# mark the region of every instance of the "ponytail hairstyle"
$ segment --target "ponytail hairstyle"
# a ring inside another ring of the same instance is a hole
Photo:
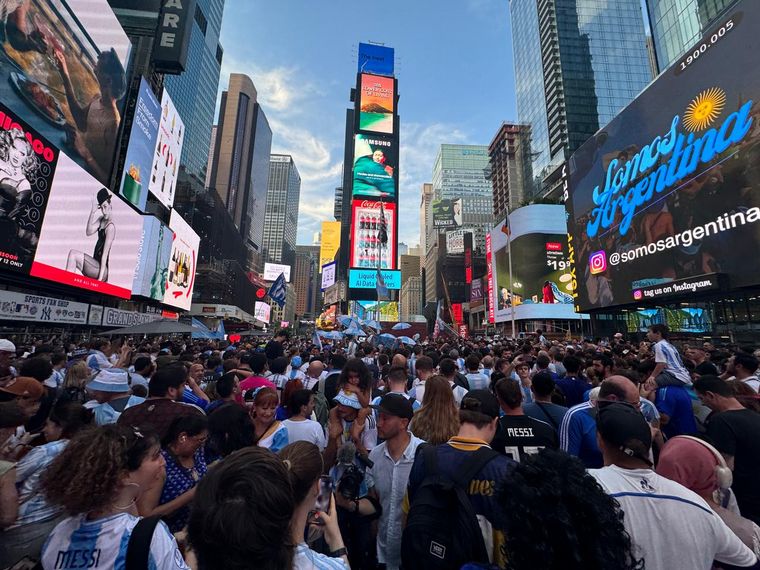
[[[122,479],[139,468],[152,449],[160,445],[156,434],[117,424],[110,425],[80,430],[42,474],[40,480],[40,489],[50,503],[61,506],[68,515],[73,516],[107,508],[112,502],[119,490]]]
[[[287,468],[292,493],[296,506],[300,505],[308,496],[310,491],[324,470],[322,455],[315,444],[304,441],[297,441],[284,447],[278,454]]]

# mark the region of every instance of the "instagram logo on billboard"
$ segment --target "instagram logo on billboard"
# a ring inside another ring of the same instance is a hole
[[[607,260],[605,251],[600,250],[590,254],[589,259],[590,274],[595,275],[605,272],[607,269]]]
[[[634,290],[633,292],[633,296],[634,300],[640,300],[643,298],[643,294],[641,290]]]

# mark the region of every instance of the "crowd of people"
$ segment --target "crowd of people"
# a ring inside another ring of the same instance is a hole
[[[292,338],[283,330],[263,344],[162,338],[68,343],[61,339],[0,339],[0,568],[313,569],[509,568],[515,570],[558,569],[720,569],[760,567],[760,350],[690,341],[671,343],[665,325],[652,325],[644,342],[634,342],[618,332],[612,339],[549,340],[539,331],[531,338],[438,338],[389,349],[374,339],[326,344],[315,338]]]

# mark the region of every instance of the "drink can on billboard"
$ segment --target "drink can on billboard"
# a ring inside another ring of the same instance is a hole
[[[141,78],[138,97],[135,107],[129,141],[122,174],[120,192],[125,199],[144,212],[148,193],[149,178],[151,174],[154,159],[162,108],[145,79]]]
[[[384,203],[372,200],[352,200],[352,228],[350,258],[350,267],[366,268],[394,269],[396,264],[396,205],[392,203]],[[384,231],[386,240],[382,241]]]

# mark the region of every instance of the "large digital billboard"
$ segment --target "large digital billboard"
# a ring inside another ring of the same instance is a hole
[[[31,127],[66,154],[103,184],[107,184],[111,175],[127,87],[126,73],[131,44],[106,0],[16,0],[2,3],[0,10],[4,32],[0,52],[0,100],[15,113],[24,118]]]
[[[564,207],[555,205],[533,205],[515,210],[510,214],[509,224],[501,223],[492,230],[487,245],[487,256],[490,304],[494,309],[492,322],[502,322],[511,317],[511,307],[523,304],[572,304],[572,277],[565,222]],[[510,278],[510,252],[512,257]]]
[[[149,183],[149,190],[162,204],[168,208],[172,206],[174,201],[179,164],[185,133],[185,126],[165,88],[162,96],[161,105],[161,115]]]
[[[437,229],[455,229],[460,227],[463,223],[462,214],[462,198],[450,199],[433,200],[431,205],[432,209],[433,227]]]
[[[163,303],[168,282],[168,275],[171,258],[173,239],[173,231],[153,216],[143,216],[142,238],[139,242],[137,263],[132,290],[133,294],[149,298]]]
[[[172,249],[169,263],[167,283],[164,298],[164,303],[185,310],[189,310],[192,303],[192,297],[197,267],[198,252],[200,239],[198,235],[176,210],[172,210],[170,221],[170,227],[173,233]]]
[[[369,268],[394,269],[396,264],[396,219],[395,215],[396,207],[395,203],[383,203],[371,200],[352,200],[352,229],[350,259],[350,267]],[[387,237],[387,242],[383,244],[381,238],[384,227]]]
[[[707,309],[699,307],[660,308],[647,309],[641,308],[635,310],[625,312],[627,329],[629,333],[637,332],[646,333],[649,327],[655,324],[666,324],[671,332],[707,333],[713,330],[713,324],[710,313]]]
[[[386,199],[395,200],[398,171],[398,151],[396,144],[392,138],[378,136],[357,134],[354,139],[353,197],[382,197]]]
[[[26,273],[30,271],[37,245],[58,158],[58,150],[6,107],[0,104],[0,269]]]
[[[35,255],[30,274],[37,277],[121,298],[130,298],[137,259],[137,252],[143,229],[143,218],[117,195],[113,194],[80,168],[74,161],[64,154],[60,153]]]
[[[582,146],[571,158],[569,171],[568,228],[571,235],[570,245],[577,281],[575,304],[583,310],[637,302],[646,291],[666,290],[666,284],[707,275],[723,275],[731,288],[760,284],[760,197],[760,130],[756,100],[760,95],[760,33],[760,3],[745,0],[718,22],[682,59],[676,62],[604,128]],[[667,289],[679,294],[682,287],[674,285]]]
[[[394,72],[394,49],[389,47],[373,44],[359,43],[358,54],[358,73],[368,73],[380,75],[392,76]]]
[[[399,322],[399,304],[395,301],[355,301],[354,311],[358,318],[365,319],[372,319],[381,322]]]
[[[289,265],[272,263],[265,263],[264,268],[263,279],[266,281],[274,281],[282,274],[284,273],[285,281],[289,283],[291,276],[291,266]]]
[[[392,134],[394,129],[395,94],[394,89],[395,80],[391,77],[387,77],[368,74],[360,74],[360,79],[358,112],[358,130],[364,132]]]
[[[129,201],[144,212],[147,200],[149,179],[154,160],[159,126],[161,119],[162,108],[145,79],[141,78],[138,96],[135,106],[128,146],[120,182],[120,193]]]
[[[340,246],[341,234],[341,224],[338,220],[334,222],[322,222],[321,227],[320,260],[320,269],[325,265],[334,260]]]
[[[258,320],[267,324],[270,322],[271,310],[271,305],[265,302],[260,301],[256,301],[254,307],[254,317]]]

